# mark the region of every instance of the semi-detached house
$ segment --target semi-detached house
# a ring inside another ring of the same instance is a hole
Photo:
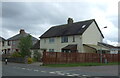
[[[72,18],[68,18],[67,23],[67,24],[60,25],[58,26],[54,26],[49,29],[43,34],[40,37],[40,47],[41,51],[58,52],[77,52],[86,53],[84,52],[94,53],[98,52],[101,48],[98,46],[98,42],[102,42],[104,37],[96,21],[94,20],[96,19],[92,19],[78,22],[73,22],[73,19]],[[102,50],[104,49],[103,47]]]
[[[26,33],[24,29],[20,29],[19,33],[13,36],[8,39],[7,40],[7,41],[9,45],[10,46],[12,46],[8,49],[7,53],[12,53],[17,51],[18,53],[20,51],[18,47],[21,37],[25,37],[31,34],[27,33]],[[32,37],[32,43],[33,45],[39,40],[31,35]]]

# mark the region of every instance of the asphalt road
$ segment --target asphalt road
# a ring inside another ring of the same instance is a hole
[[[88,76],[88,77],[91,76],[118,76],[118,65],[110,66],[98,66],[82,67],[58,67],[60,68],[54,67],[49,67],[39,66],[39,64],[26,64],[12,63],[8,63],[8,65],[5,65],[3,62],[2,67],[2,75],[5,76],[75,76],[79,77]]]

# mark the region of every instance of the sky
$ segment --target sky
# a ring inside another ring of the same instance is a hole
[[[113,45],[117,45],[118,39],[118,1],[120,0],[80,0],[78,2],[72,1],[63,2],[65,1],[59,2],[60,1],[54,2],[36,2],[32,1],[26,2],[2,2],[0,3],[0,7],[2,11],[0,13],[2,12],[2,14],[0,17],[0,24],[2,24],[2,26],[0,28],[1,31],[0,36],[5,37],[3,38],[7,39],[17,34],[18,34],[20,29],[24,29],[27,33],[29,33],[35,37],[39,39],[40,36],[51,27],[54,26],[64,24],[66,24],[69,17],[74,19],[74,22],[82,21],[84,20],[95,19],[104,36],[105,37],[103,41],[106,43]],[[107,26],[107,28],[103,28],[106,26]]]

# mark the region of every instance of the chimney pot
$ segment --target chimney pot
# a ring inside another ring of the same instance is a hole
[[[20,34],[25,34],[25,33],[24,29],[20,29]]]
[[[73,19],[72,18],[68,18],[67,22],[69,23],[67,24],[72,24],[73,23]]]

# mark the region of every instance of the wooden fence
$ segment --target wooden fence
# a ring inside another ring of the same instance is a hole
[[[118,62],[118,58],[119,60],[118,56],[120,56],[120,54],[104,54],[100,55],[102,54],[92,53],[75,53],[77,52],[71,53],[57,52],[43,52],[43,64],[58,64],[73,63],[84,63],[95,62],[100,63],[101,61],[101,55],[102,57],[102,62],[106,61],[104,60],[107,59],[107,62]]]

